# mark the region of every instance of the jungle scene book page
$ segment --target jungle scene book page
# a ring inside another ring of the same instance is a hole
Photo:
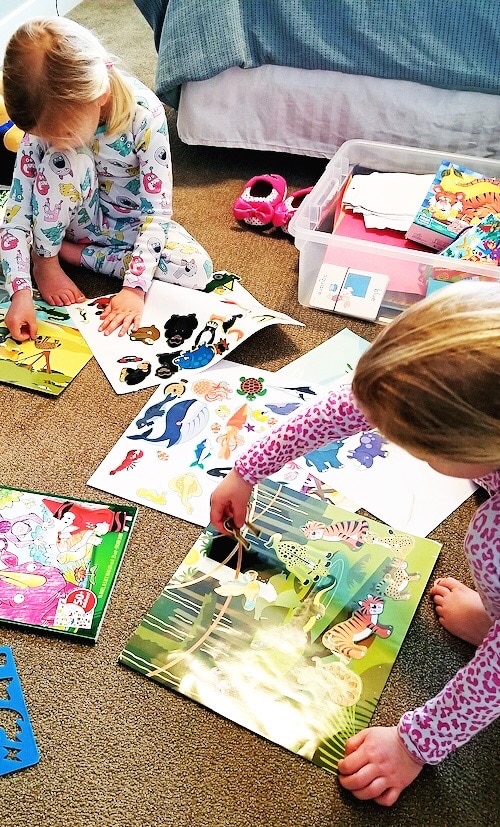
[[[135,519],[137,509],[133,506],[76,500],[0,486],[0,621],[18,625],[33,630],[52,631],[90,641],[97,639]]]
[[[93,356],[84,338],[75,327],[67,308],[63,307],[53,307],[40,299],[34,299],[37,322],[37,335],[35,339],[24,342],[19,342],[11,338],[4,321],[11,302],[0,302],[0,381],[53,396],[58,396],[77,375]]]
[[[244,531],[244,544],[217,533],[211,524],[203,531],[119,656],[121,663],[335,774],[347,740],[369,723],[438,556],[441,544],[405,533],[293,491],[271,480],[254,489],[249,523],[253,526]]]

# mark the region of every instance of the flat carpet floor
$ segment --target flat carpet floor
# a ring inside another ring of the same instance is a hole
[[[391,810],[358,801],[340,789],[335,778],[310,763],[117,664],[117,656],[199,533],[199,528],[142,506],[96,646],[1,627],[0,642],[13,648],[42,757],[39,765],[0,779],[0,827],[89,827],[130,827],[152,825],[166,827],[371,827],[378,825],[428,825],[434,827],[499,824],[498,725],[491,727],[436,769],[427,767]],[[211,253],[216,267],[240,273],[244,284],[260,301],[300,319],[306,327],[271,327],[238,348],[233,357],[241,363],[274,370],[311,349],[345,326],[372,340],[377,326],[349,321],[300,306],[297,300],[298,252],[290,239],[277,232],[257,232],[235,225],[230,207],[250,176],[270,171],[285,176],[291,190],[315,183],[324,168],[324,162],[299,157],[184,146],[176,137],[175,116],[170,114],[174,182],[174,215]],[[150,390],[116,397],[94,359],[57,400],[1,386],[1,425],[0,479],[3,484],[85,499],[100,498],[85,482],[151,394]],[[437,623],[426,591],[372,721],[376,724],[394,724],[402,713],[435,694],[472,654],[473,648],[452,638]],[[151,31],[131,0],[84,0],[69,16],[93,29],[130,70],[153,88],[156,56]],[[461,544],[477,499],[475,495],[430,535],[444,544],[435,575],[452,574],[471,583]],[[80,273],[79,281],[90,296],[111,290],[109,281]]]

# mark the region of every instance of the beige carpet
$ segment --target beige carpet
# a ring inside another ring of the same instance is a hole
[[[97,645],[91,646],[1,627],[1,642],[13,648],[42,757],[38,766],[0,779],[0,827],[61,827],[160,825],[164,827],[352,827],[360,825],[499,825],[498,726],[490,728],[437,769],[427,768],[391,811],[358,801],[340,791],[334,776],[117,664],[120,651],[199,532],[198,528],[142,506]],[[170,121],[175,185],[174,214],[209,250],[217,267],[234,270],[257,298],[300,319],[306,327],[270,328],[239,348],[234,357],[243,363],[274,370],[315,346],[346,325],[342,319],[301,307],[296,298],[298,252],[291,241],[279,234],[260,234],[235,226],[230,207],[247,179],[260,172],[280,172],[294,189],[317,181],[324,163],[297,157],[186,147],[177,140],[173,115]],[[8,387],[0,387],[2,413],[0,479],[3,484],[83,498],[95,498],[98,492],[85,486],[87,479],[152,392],[115,396],[94,360],[56,401]],[[436,622],[427,594],[423,599],[373,720],[377,724],[394,724],[401,713],[436,693],[473,650],[448,636]],[[146,84],[154,85],[155,55],[151,32],[131,0],[84,0],[70,16],[94,30]],[[461,541],[474,504],[471,499],[431,535],[445,544],[436,572],[468,578]],[[91,296],[109,289],[109,283],[87,277],[80,281]],[[351,329],[372,339],[376,326],[346,322]]]

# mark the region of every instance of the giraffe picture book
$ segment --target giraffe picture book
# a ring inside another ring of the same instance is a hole
[[[295,492],[275,482],[267,482],[254,489],[248,526],[239,541],[217,533],[211,524],[204,530],[120,654],[119,662],[334,773],[348,738],[368,725],[440,552],[439,543],[414,536]]]
[[[34,630],[51,631],[89,641],[97,639],[135,519],[137,509],[132,506],[83,501],[6,487],[0,487],[0,621]]]
[[[0,303],[0,382],[54,396],[58,396],[77,375],[92,357],[92,353],[82,336],[73,323],[66,307],[53,307],[41,300],[35,299],[35,306],[37,321],[37,335],[35,339],[24,342],[19,342],[11,338],[4,321],[11,302]]]

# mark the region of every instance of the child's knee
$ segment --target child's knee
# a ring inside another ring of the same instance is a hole
[[[201,248],[191,250],[188,254],[181,254],[166,250],[161,256],[155,278],[195,289],[203,289],[211,279],[213,270],[213,265],[209,255]]]

